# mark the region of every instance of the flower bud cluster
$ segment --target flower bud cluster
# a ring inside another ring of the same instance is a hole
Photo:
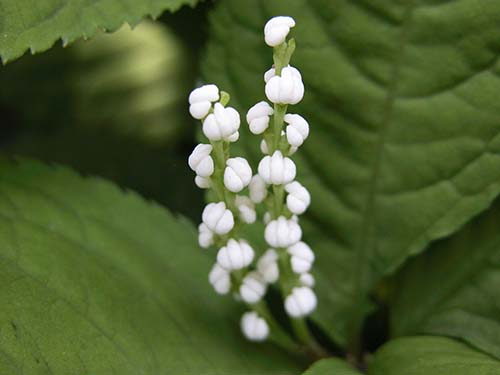
[[[260,144],[264,156],[257,166],[257,173],[253,175],[251,166],[244,157],[230,157],[230,144],[239,140],[240,116],[235,109],[228,106],[228,94],[219,91],[217,85],[209,84],[193,90],[189,97],[191,115],[202,122],[202,132],[207,142],[197,145],[188,159],[189,167],[196,173],[195,184],[203,189],[211,189],[217,198],[214,202],[207,204],[202,213],[202,222],[198,228],[198,243],[203,248],[217,247],[216,261],[209,274],[209,281],[217,294],[233,294],[237,300],[244,302],[251,310],[241,317],[241,328],[245,337],[253,341],[264,341],[271,333],[269,316],[262,313],[263,298],[271,283],[280,283],[286,311],[291,318],[300,318],[308,315],[315,309],[317,302],[313,289],[315,279],[310,272],[315,259],[314,251],[302,240],[302,232],[298,216],[306,211],[311,201],[309,191],[296,180],[297,168],[290,156],[302,146],[309,134],[309,124],[301,115],[286,112],[289,105],[299,104],[304,95],[304,85],[299,70],[288,63],[296,45],[293,39],[287,41],[287,36],[296,23],[291,17],[274,17],[264,26],[265,43],[274,48],[275,65],[264,74],[265,94],[268,100],[259,102],[248,110],[246,118],[251,134],[262,136]],[[239,236],[239,227],[256,222],[257,217],[256,206],[261,204],[267,208],[263,218],[266,225],[263,237],[270,247],[260,255],[248,242]]]

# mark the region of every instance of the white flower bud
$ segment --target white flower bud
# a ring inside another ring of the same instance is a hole
[[[302,235],[302,231],[298,223],[292,219],[287,220],[284,216],[280,216],[278,219],[270,221],[266,226],[265,231],[265,239],[267,243],[271,246],[275,248],[287,248],[301,240]]]
[[[315,280],[313,275],[309,273],[302,273],[301,275],[300,273],[299,281],[300,281],[302,285],[312,288],[315,284]]]
[[[238,141],[239,137],[239,132],[237,131],[235,132],[229,136],[228,137],[227,136],[225,140],[229,142],[233,142],[233,143],[237,141]]]
[[[249,265],[252,261],[254,257],[254,251],[247,242],[242,240],[238,241],[230,238],[226,245],[219,250],[217,256],[217,261],[220,266],[229,271],[241,269]]]
[[[304,273],[309,271],[315,259],[314,253],[308,245],[301,241],[287,248],[287,252],[291,255],[291,264],[292,268],[295,273]]]
[[[265,87],[265,92],[267,97],[272,103],[285,104],[296,104],[302,100],[304,93],[304,87],[300,73],[295,67],[284,67],[281,72],[281,76],[275,76],[269,79]]]
[[[214,242],[214,236],[212,231],[203,223],[201,223],[198,227],[198,242],[201,248],[207,248],[211,246]]]
[[[209,281],[210,283],[218,294],[227,294],[230,290],[231,285],[230,276],[229,272],[221,267],[219,264],[215,263],[211,270],[209,274]]]
[[[308,287],[305,286],[301,287],[297,287],[293,288],[291,294],[285,298],[285,310],[291,317],[296,318],[303,317],[310,314],[316,307],[317,303],[317,299],[315,293]]]
[[[210,188],[211,184],[210,183],[210,178],[200,177],[202,176],[196,176],[194,180],[196,185],[200,188],[202,189],[206,189]]]
[[[266,84],[270,79],[276,75],[275,69],[276,68],[272,67],[264,73],[264,80]]]
[[[256,135],[261,134],[268,128],[269,124],[270,117],[274,112],[272,107],[265,101],[261,101],[250,108],[246,116],[247,121],[251,132]]]
[[[250,198],[253,202],[257,204],[260,203],[266,198],[267,194],[267,186],[265,182],[260,175],[256,174],[252,178],[249,184],[249,192]]]
[[[266,321],[255,312],[253,310],[252,312],[248,312],[243,315],[241,321],[241,329],[245,337],[249,340],[258,342],[263,341],[268,337],[269,333],[269,327]]]
[[[214,104],[214,113],[208,115],[203,123],[203,133],[209,140],[214,141],[223,140],[234,141],[235,133],[238,131],[240,123],[240,118],[238,113],[233,107],[225,107],[219,103]]]
[[[231,158],[226,161],[226,167],[224,173],[224,184],[227,189],[232,192],[237,193],[239,192],[249,184],[252,177],[252,171],[250,166],[248,162],[245,158],[239,157],[234,157],[236,158]]]
[[[286,199],[286,203],[289,210],[294,214],[299,215],[305,212],[310,204],[311,198],[310,194],[306,188],[298,182],[295,181],[285,185],[285,189],[288,194]]]
[[[219,100],[219,90],[217,86],[212,84],[209,84],[193,90],[189,97],[190,108],[189,109],[190,114],[196,119],[201,119],[205,117],[209,112],[211,107],[211,103]]]
[[[239,215],[243,222],[250,224],[254,223],[256,220],[256,213],[254,203],[248,197],[244,196],[237,196],[235,199],[235,203],[239,211]]]
[[[265,282],[269,283],[273,283],[277,281],[279,277],[279,269],[277,261],[278,259],[278,255],[274,249],[268,249],[259,259],[257,262],[257,270],[260,274]]]
[[[220,235],[224,235],[231,231],[234,225],[234,218],[232,212],[226,208],[225,202],[219,202],[217,203],[211,203],[206,206],[202,214],[202,220],[210,230]]]
[[[266,23],[264,28],[265,40],[266,44],[270,46],[270,47],[274,47],[284,42],[291,28],[295,26],[295,20],[288,16],[278,16],[272,18]]]
[[[212,150],[212,146],[208,144],[198,144],[190,155],[188,159],[188,163],[190,167],[198,176],[205,177],[209,177],[213,174],[214,170],[214,162],[210,154]]]
[[[266,139],[262,139],[260,143],[260,149],[263,154],[268,155],[269,153],[269,149],[266,141],[264,140]]]
[[[260,162],[258,166],[258,173],[267,184],[280,185],[292,182],[296,175],[296,167],[293,161],[287,157],[283,157],[281,151],[275,151],[272,156],[265,156]]]
[[[308,136],[309,134],[309,125],[307,121],[301,116],[297,114],[286,114],[284,117],[284,121],[289,124],[286,128],[286,134],[288,143],[292,146],[296,147],[300,147]]]
[[[264,224],[268,225],[267,224],[271,221],[271,218],[272,220],[270,212],[265,212],[264,217],[263,215],[263,220]]]
[[[243,301],[249,304],[255,303],[262,299],[266,291],[267,286],[261,276],[258,272],[249,272],[244,278],[240,287],[240,295]]]

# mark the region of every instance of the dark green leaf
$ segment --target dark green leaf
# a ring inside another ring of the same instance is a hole
[[[500,374],[500,362],[465,345],[447,338],[433,337],[413,337],[398,339],[390,342],[378,351],[373,362],[369,367],[369,375],[496,375]]]
[[[211,40],[204,65],[204,77],[232,94],[237,106],[244,111],[264,97],[263,72],[271,66],[271,51],[263,42],[263,25],[272,15],[291,15],[298,23],[292,32],[297,41],[297,51],[291,63],[301,70],[306,86],[306,95],[302,104],[290,110],[305,115],[311,124],[311,137],[297,154],[299,178],[312,193],[312,206],[304,222],[306,238],[317,250],[319,309],[314,317],[341,345],[351,340],[354,349],[363,319],[372,307],[367,295],[381,278],[401,265],[409,255],[419,253],[433,240],[450,234],[489,205],[500,190],[500,65],[498,59],[500,48],[500,1],[455,0],[431,1],[305,0],[243,2],[236,0],[220,1],[211,18]],[[258,161],[258,140],[245,133],[240,139],[246,141],[245,152]]]
[[[361,375],[361,373],[354,369],[346,362],[340,359],[334,358],[321,360],[313,364],[303,375]]]
[[[429,251],[419,256],[401,270],[395,280],[396,291],[391,304],[391,322],[393,335],[398,336],[425,333],[458,337],[500,359],[500,233],[499,229],[500,215],[500,201],[496,201],[492,208],[470,223],[456,235],[449,239],[441,241],[430,247]]]
[[[176,218],[157,205],[145,201],[133,193],[121,191],[103,180],[82,178],[64,168],[47,167],[33,162],[12,163],[0,161],[0,288],[0,373],[5,374],[103,375],[150,374],[288,374],[300,371],[294,363],[271,347],[248,344],[242,339],[238,325],[239,313],[230,307],[234,303],[215,295],[208,285],[207,276],[212,259],[198,249],[194,228],[184,220]]]
[[[66,45],[80,38],[88,38],[94,35],[98,29],[110,30],[114,31],[126,22],[132,25],[138,24],[144,16],[156,17],[166,10],[174,11],[184,4],[194,5],[198,0],[108,0],[96,1],[74,0],[47,0],[34,2],[30,0],[0,0],[0,57],[4,63],[20,56],[28,49],[33,53],[40,52],[47,50],[59,39]]]

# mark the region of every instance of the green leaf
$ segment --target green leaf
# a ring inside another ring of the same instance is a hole
[[[121,191],[103,180],[82,178],[65,168],[49,167],[33,162],[12,163],[0,161],[0,300],[0,374],[93,374],[97,375],[122,374],[289,374],[299,372],[299,367],[288,357],[269,346],[250,344],[244,341],[239,330],[239,312],[232,308],[233,302],[215,295],[207,283],[207,274],[214,255],[203,254],[197,247],[195,229],[184,220],[175,218],[158,205],[146,202],[134,193]]]
[[[469,224],[452,238],[438,242],[425,253],[420,255],[401,270],[395,280],[396,291],[391,302],[391,322],[392,334],[396,336],[418,334],[438,334],[460,338],[500,359],[500,232],[498,226],[500,219],[500,201],[497,200],[491,208]]]
[[[0,11],[1,15],[0,30],[0,57],[4,63],[19,57],[28,49],[33,53],[41,52],[47,50],[59,39],[66,45],[80,38],[88,38],[94,35],[98,29],[113,31],[117,29],[125,22],[134,25],[140,22],[141,18],[148,16],[156,17],[166,10],[174,11],[185,4],[194,6],[198,0],[108,0],[96,1],[74,0],[47,0],[34,2],[30,0],[0,0]]]
[[[433,337],[412,337],[398,339],[390,342],[377,352],[374,360],[369,367],[369,375],[467,375],[500,375],[500,362],[465,345],[447,338]]]
[[[361,375],[361,373],[354,369],[346,362],[340,359],[336,358],[330,358],[315,362],[303,375]]]
[[[420,253],[431,241],[450,234],[488,206],[500,190],[500,80],[500,2],[468,0],[454,1],[351,1],[305,0],[244,2],[236,0],[223,0],[211,16],[211,38],[203,68],[205,78],[229,92],[239,108],[244,111],[264,97],[263,73],[272,63],[270,50],[263,42],[263,24],[272,16],[283,14],[293,16],[298,22],[291,35],[297,39],[297,49],[291,63],[301,70],[306,87],[305,101],[291,111],[303,114],[311,124],[311,136],[296,155],[299,178],[312,193],[312,205],[303,222],[306,236],[317,252],[319,308],[314,318],[341,345],[350,340],[354,349],[364,316],[372,309],[368,294],[383,276],[397,269],[409,255]],[[243,151],[256,161],[260,158],[257,139],[246,132],[239,138],[247,142]]]

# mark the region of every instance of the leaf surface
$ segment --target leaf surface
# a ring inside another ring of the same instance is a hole
[[[498,199],[490,209],[471,222],[454,237],[433,244],[427,252],[418,256],[400,271],[395,279],[396,290],[391,302],[391,327],[393,336],[420,334],[436,334],[457,337],[500,359],[500,232],[498,226],[500,219],[500,203]]]
[[[368,375],[443,375],[447,374],[460,375],[500,375],[500,362],[463,344],[447,338],[437,337],[410,337],[392,340],[376,353],[375,358],[369,367]]]
[[[28,49],[33,53],[41,52],[50,48],[58,39],[62,39],[64,46],[80,38],[90,38],[99,29],[115,31],[125,22],[135,26],[146,15],[155,17],[165,10],[174,11],[183,5],[188,4],[194,6],[198,0],[46,0],[42,1],[24,0],[0,0],[0,57],[4,63],[19,57]]]
[[[207,276],[213,257],[199,252],[193,227],[183,219],[175,218],[160,206],[145,201],[133,193],[121,191],[110,183],[96,179],[85,179],[64,168],[24,161],[18,164],[1,160],[0,165],[0,298],[2,302],[0,315],[0,374],[91,374],[100,375],[121,374],[211,374],[215,375],[254,374],[297,374],[300,368],[294,361],[272,347],[248,344],[241,336],[238,322],[241,311],[233,308],[234,302],[216,296],[209,286]]]
[[[317,252],[319,308],[314,318],[341,346],[351,341],[354,349],[364,318],[372,309],[368,295],[381,278],[398,268],[410,255],[420,253],[431,241],[453,233],[472,217],[488,207],[500,190],[500,95],[500,2],[471,0],[433,1],[304,0],[243,2],[236,0],[219,1],[211,19],[211,38],[203,68],[206,81],[216,83],[231,94],[236,106],[243,111],[264,98],[263,72],[272,65],[271,51],[263,42],[263,24],[274,15],[291,15],[298,22],[292,33],[297,42],[297,49],[291,63],[301,70],[307,92],[302,103],[290,111],[303,114],[309,121],[311,129],[310,137],[296,155],[299,178],[312,193],[312,206],[303,221],[306,237]],[[239,137],[246,142],[242,151],[256,162],[260,159],[258,143],[248,132]]]
[[[321,360],[313,364],[303,375],[361,375],[361,373],[354,369],[346,362],[340,359],[336,358],[331,358],[327,359]]]

